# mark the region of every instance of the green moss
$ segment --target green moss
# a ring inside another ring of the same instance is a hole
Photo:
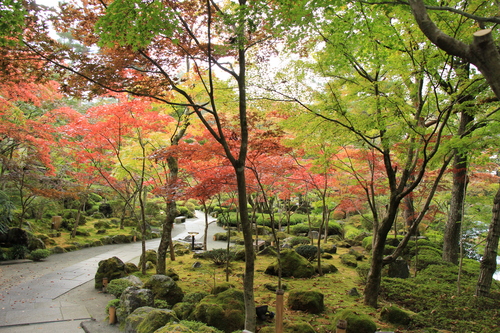
[[[178,322],[179,320],[173,311],[161,309],[154,309],[149,312],[145,318],[137,327],[137,333],[149,333],[153,332],[171,322]]]
[[[381,310],[381,314],[380,315],[382,320],[389,323],[398,325],[402,325],[406,326],[410,324],[411,320],[410,315],[406,312],[402,310],[395,306],[391,306],[389,307],[385,307]]]
[[[312,264],[293,250],[286,250],[281,253],[282,276],[284,277],[307,278],[312,277],[315,273],[315,269]],[[278,262],[276,261],[266,269],[265,273],[272,275],[278,275]]]
[[[375,323],[371,319],[371,318],[365,315],[359,315],[354,312],[350,310],[344,310],[340,312],[335,316],[335,327],[339,320],[347,320],[347,328],[346,333],[374,333],[377,328]]]
[[[176,304],[175,304],[172,309],[177,315],[179,319],[189,319],[189,318],[193,311],[195,307],[195,304],[186,302],[180,302]]]
[[[291,291],[288,298],[288,305],[290,309],[295,310],[299,310],[304,311],[315,314],[323,312],[325,308],[324,305],[324,296],[322,293],[315,291]]]
[[[126,288],[133,285],[134,284],[130,281],[126,279],[120,278],[121,279],[116,279],[109,282],[106,291],[111,294],[115,296],[116,298],[120,298],[121,295]]]
[[[228,333],[232,332],[238,329],[242,329],[244,324],[244,306],[243,293],[233,288],[229,289],[216,295],[210,295],[204,298],[197,304],[195,309],[192,314],[193,319],[200,321],[210,326],[213,326]]]
[[[343,264],[350,267],[357,267],[358,263],[357,264],[356,256],[351,254],[343,254],[345,255],[341,255],[340,257],[342,264]]]

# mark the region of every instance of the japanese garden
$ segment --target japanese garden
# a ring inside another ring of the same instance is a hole
[[[142,243],[138,266],[112,258],[100,263],[94,286],[116,296],[107,307],[116,308],[117,325],[126,332],[249,332],[344,333],[405,332],[500,332],[500,276],[497,272],[500,229],[500,162],[497,138],[500,132],[500,90],[499,7],[497,2],[413,0],[377,1],[291,0],[63,0],[51,7],[32,0],[3,0],[0,7],[0,260],[50,260],[50,255],[110,244]],[[172,238],[174,227],[197,214],[206,221],[200,244]],[[223,230],[208,240],[209,220]],[[150,239],[160,239],[157,250],[145,250]],[[218,242],[218,248],[207,248],[209,241]]]

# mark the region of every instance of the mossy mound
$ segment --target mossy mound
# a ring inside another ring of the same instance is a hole
[[[139,267],[141,267],[143,262],[143,260],[145,257],[145,262],[151,262],[155,265],[157,265],[157,253],[155,250],[151,250],[151,249],[146,251],[144,257],[141,257],[139,263]]]
[[[172,307],[172,310],[175,312],[179,319],[189,319],[192,313],[195,308],[195,304],[187,302],[179,302]]]
[[[324,311],[324,296],[322,293],[315,291],[291,291],[288,298],[288,305],[290,309],[295,310],[299,310],[314,314],[320,313]]]
[[[182,290],[171,277],[164,275],[157,275],[150,276],[150,279],[144,284],[144,288],[150,289],[153,294],[155,299],[159,299],[167,301],[169,305],[174,305],[179,302],[181,302],[184,296],[184,292]]]
[[[380,316],[383,321],[393,324],[406,326],[410,324],[411,320],[410,314],[394,306],[389,306],[391,307],[384,307],[381,311],[381,312]]]
[[[282,277],[308,278],[312,277],[315,273],[315,269],[311,263],[306,259],[293,250],[286,250],[281,253]],[[265,270],[265,274],[276,276],[278,275],[278,262],[276,261]]]
[[[153,332],[171,322],[178,322],[179,320],[176,315],[172,310],[162,309],[154,309],[149,312],[142,322],[137,326],[137,333],[149,333]]]
[[[135,309],[125,320],[125,332],[147,333],[151,333],[164,326],[170,322],[179,321],[175,314],[172,310],[158,309],[151,307],[146,306]]]
[[[204,323],[193,321],[187,321],[183,320],[178,323],[170,323],[161,328],[153,333],[173,333],[177,332],[188,333],[222,333],[224,332],[213,327],[205,325]]]
[[[212,294],[216,295],[225,291],[232,288],[236,288],[235,287],[233,284],[227,282],[223,282],[223,283],[216,285],[211,291]]]
[[[242,329],[244,326],[245,313],[244,312],[244,297],[242,292],[232,288],[227,290],[216,295],[210,295],[202,299],[200,303],[197,304],[192,314],[193,319],[205,323],[210,326],[213,326],[227,333]]]
[[[98,269],[95,276],[95,288],[100,290],[103,286],[102,281],[104,277],[108,278],[108,282],[112,281],[112,280],[121,278],[127,275],[126,272],[126,267],[122,260],[115,256],[116,257],[109,258],[105,260],[100,261],[98,265]]]
[[[359,315],[354,312],[350,310],[344,310],[340,312],[335,316],[335,328],[338,320],[347,320],[347,326],[346,333],[374,333],[377,329],[376,324],[372,321],[370,317],[366,315]]]

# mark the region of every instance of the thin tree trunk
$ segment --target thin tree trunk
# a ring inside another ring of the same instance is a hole
[[[171,235],[173,226],[177,212],[175,200],[171,200],[167,202],[166,217],[162,227],[162,233],[159,246],[157,252],[157,266],[156,268],[157,274],[166,274],[166,259],[167,251],[169,247],[173,248],[171,245]],[[172,260],[175,260],[175,256],[173,259]]]
[[[488,296],[489,294],[494,274],[497,268],[497,252],[500,234],[500,186],[494,198],[492,213],[492,218],[488,233],[486,240],[485,249],[483,257],[481,260],[480,271],[475,293],[476,296]]]
[[[444,235],[443,252],[442,259],[450,263],[458,264],[458,260],[460,251],[460,234],[462,219],[463,218],[462,214],[465,197],[465,189],[467,185],[467,167],[468,163],[466,154],[462,155],[456,153],[453,164],[453,183],[450,202],[450,209]],[[462,111],[459,131],[459,135],[465,132],[468,126],[474,119],[465,112]]]
[[[243,282],[245,309],[245,329],[250,330],[251,332],[255,331],[256,321],[255,304],[253,288],[254,280],[255,256],[252,235],[252,230],[248,212],[246,193],[246,182],[244,168],[237,166],[235,169],[237,179],[238,197],[241,225],[244,240],[245,254],[245,270]]]

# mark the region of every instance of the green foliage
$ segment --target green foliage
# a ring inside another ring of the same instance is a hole
[[[31,259],[35,261],[40,261],[43,259],[47,258],[51,253],[51,251],[47,249],[39,249],[32,251],[30,254]]]
[[[0,233],[5,232],[8,230],[9,226],[12,222],[13,214],[15,207],[13,203],[5,192],[1,191],[0,192]],[[1,42],[1,36],[0,38],[0,44]]]
[[[134,284],[130,281],[126,279],[114,279],[108,283],[107,290],[107,292],[113,295],[119,299],[121,295],[125,289],[133,285]]]
[[[168,309],[169,307],[169,305],[167,301],[159,299],[155,299],[154,302],[154,306],[155,308],[164,309]]]
[[[109,309],[110,307],[114,307],[117,308],[120,304],[120,299],[116,298],[117,299],[113,299],[108,302],[105,309],[105,313],[107,314],[109,313]]]
[[[215,265],[222,265],[229,261],[229,262],[233,260],[234,258],[234,253],[230,252],[228,253],[226,249],[212,249],[214,250],[207,251],[205,252],[203,257],[208,260],[212,261]]]
[[[22,245],[15,245],[9,249],[8,256],[9,260],[25,259],[26,257],[29,253],[29,251],[27,247]]]
[[[166,37],[172,37],[178,30],[179,21],[175,14],[175,11],[160,1],[146,2],[139,0],[118,0],[112,2],[108,7],[104,16],[100,17],[96,24],[95,31],[100,37],[99,46],[113,47],[117,44],[122,47],[131,46],[133,50],[141,49],[147,47],[157,35],[161,34]]]
[[[298,254],[302,256],[311,262],[317,258],[318,251],[318,247],[314,245],[301,245],[297,247],[296,246],[295,250]],[[323,252],[322,248],[320,252]]]
[[[289,242],[290,247],[294,247],[298,245],[306,245],[311,243],[311,241],[309,237],[301,236],[295,236],[297,237],[293,237]]]
[[[25,18],[28,14],[24,8],[22,1],[12,0],[3,0],[0,6],[0,17],[2,18],[0,21],[0,47],[9,46],[15,46],[19,44],[22,37],[23,32],[25,24]]]

